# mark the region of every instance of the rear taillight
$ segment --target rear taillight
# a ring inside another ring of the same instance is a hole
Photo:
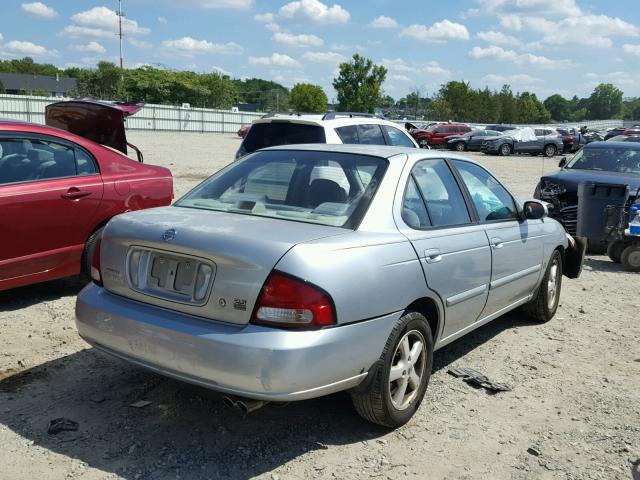
[[[266,280],[256,304],[252,318],[252,323],[291,328],[314,328],[334,325],[336,321],[333,302],[329,295],[319,288],[300,279],[274,271]]]
[[[90,275],[93,281],[98,285],[102,286],[102,282],[100,266],[101,242],[102,238],[98,237],[94,246],[92,257]]]
[[[574,140],[574,136],[573,135],[569,135],[567,138],[568,141],[572,141]]]

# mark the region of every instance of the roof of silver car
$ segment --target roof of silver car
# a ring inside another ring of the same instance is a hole
[[[308,151],[315,151],[358,154],[362,155],[375,156],[388,159],[403,154],[410,156],[415,156],[419,155],[422,158],[458,158],[470,160],[467,158],[448,151],[445,155],[441,150],[431,150],[415,148],[380,145],[346,144],[290,144],[265,148],[258,151],[284,150],[293,151],[297,150]]]

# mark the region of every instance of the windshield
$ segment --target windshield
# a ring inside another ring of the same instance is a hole
[[[619,148],[612,147],[610,148],[602,148],[584,149],[578,152],[568,163],[565,167],[571,169],[592,170],[607,171],[623,173],[640,173],[640,150],[635,149]]]
[[[365,212],[386,170],[388,162],[382,158],[332,152],[296,151],[278,150],[258,152],[237,163],[232,164],[208,179],[178,201],[175,206],[237,213],[348,228],[356,228]]]

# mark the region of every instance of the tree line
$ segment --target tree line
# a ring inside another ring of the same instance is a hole
[[[387,68],[357,54],[348,61],[340,64],[338,73],[333,83],[338,99],[337,110],[374,112],[380,110],[392,114],[428,119],[453,120],[482,123],[520,123],[579,122],[584,120],[619,118],[640,120],[640,98],[624,98],[623,92],[612,84],[599,84],[589,97],[567,99],[558,94],[552,95],[542,101],[533,93],[526,91],[514,93],[508,84],[498,90],[471,87],[470,82],[452,81],[445,84],[431,97],[423,96],[416,90],[397,100],[384,93],[383,86],[387,73]],[[77,80],[77,91],[69,92],[71,96],[177,105],[187,103],[194,107],[227,109],[238,103],[256,104],[258,111],[280,111],[323,112],[327,110],[327,98],[321,86],[305,83],[297,84],[291,90],[276,82],[256,78],[234,79],[218,72],[200,73],[188,71],[178,71],[158,66],[143,66],[138,68],[121,70],[113,63],[100,61],[94,69],[75,67],[61,69],[52,64],[41,64],[28,57],[20,59],[0,60],[0,72],[72,77]],[[31,94],[47,94],[43,92],[25,92]]]

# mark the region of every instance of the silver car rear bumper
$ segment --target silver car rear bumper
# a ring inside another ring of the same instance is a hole
[[[289,331],[254,325],[237,326],[210,321],[151,306],[112,294],[92,283],[79,294],[76,306],[76,323],[80,336],[96,348],[164,375],[233,395],[270,401],[292,401],[317,397],[354,387],[365,378],[369,369],[378,359],[391,331],[402,311],[369,320],[332,328],[310,331]]]

